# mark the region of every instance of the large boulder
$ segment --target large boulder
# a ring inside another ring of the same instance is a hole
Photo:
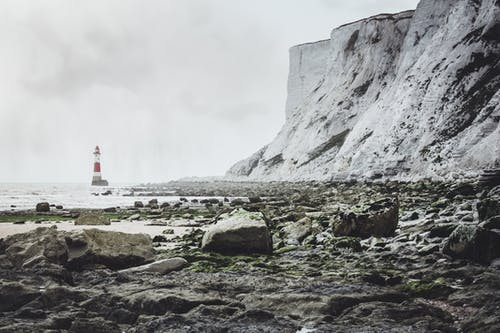
[[[500,257],[500,234],[498,230],[488,230],[480,226],[474,225],[459,225],[452,233],[445,242],[443,249],[443,253],[451,256],[455,258],[461,258],[470,259],[484,264],[488,264],[494,259]]]
[[[42,259],[57,264],[65,264],[68,258],[68,251],[63,232],[59,232],[55,226],[49,228],[41,227],[26,233],[11,235],[4,240],[3,245],[8,259],[16,266],[21,266]]]
[[[77,225],[110,225],[110,219],[99,212],[82,212],[76,220],[75,220],[74,224]]]
[[[54,226],[49,228],[41,227],[26,233],[9,236],[2,242],[8,260],[16,266],[27,266],[42,261],[63,265],[71,269],[78,270],[97,265],[103,265],[112,269],[121,269],[145,264],[153,260],[154,251],[150,237],[144,234],[130,234],[92,229],[69,232],[60,231]]]
[[[50,206],[48,202],[39,202],[41,203],[37,203],[36,208],[36,212],[49,212],[50,210]]]
[[[153,260],[154,252],[151,238],[145,234],[129,234],[120,232],[106,231],[95,229],[88,229],[70,233],[66,237],[66,242],[68,249],[68,260],[66,264],[69,268],[77,270],[84,268],[90,265],[103,265],[112,269],[121,269],[141,265]]]
[[[372,236],[379,237],[388,237],[393,236],[398,224],[399,203],[397,198],[387,198],[370,203],[368,206],[353,210],[341,213],[333,222],[334,228],[334,234],[337,236],[351,236],[363,238],[368,238]]]
[[[241,208],[220,216],[221,219],[214,225],[209,228],[202,238],[202,249],[206,251],[212,251],[227,254],[231,254],[272,253],[272,239],[264,215],[259,212],[249,212]]]

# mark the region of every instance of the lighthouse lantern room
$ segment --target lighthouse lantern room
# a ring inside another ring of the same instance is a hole
[[[103,179],[102,180],[101,172],[100,159],[100,155],[101,155],[99,146],[95,146],[94,157],[94,167],[92,181],[91,185],[94,186],[108,186],[108,181]]]

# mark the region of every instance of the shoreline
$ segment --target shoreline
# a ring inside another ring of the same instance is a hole
[[[190,194],[228,198],[193,202],[187,199],[167,204],[153,200],[142,207],[115,208],[113,212],[104,212],[112,221],[109,226],[97,226],[101,231],[105,228],[154,233],[161,231],[161,237],[149,244],[155,264],[169,266],[163,273],[147,271],[146,265],[129,262],[130,270],[123,270],[123,257],[101,257],[119,251],[138,251],[144,246],[127,246],[136,236],[109,235],[111,241],[102,245],[102,254],[88,252],[85,266],[68,265],[65,261],[84,254],[79,247],[60,263],[37,257],[33,258],[38,240],[53,250],[52,240],[85,237],[108,237],[106,233],[69,233],[63,228],[93,230],[96,226],[73,226],[73,220],[79,211],[67,210],[68,221],[35,224],[27,221],[22,227],[58,225],[62,230],[44,229],[0,240],[0,299],[6,310],[0,320],[0,332],[24,332],[34,327],[63,332],[103,331],[116,333],[157,332],[257,331],[268,332],[392,332],[409,331],[421,333],[435,330],[445,332],[493,330],[500,327],[497,310],[500,305],[500,254],[494,244],[482,246],[496,238],[481,238],[479,244],[475,241],[477,233],[495,237],[495,214],[500,215],[500,188],[477,183],[440,183],[423,181],[414,183],[262,183],[172,183],[180,197]],[[272,242],[272,251],[268,253],[221,253],[203,248],[203,236],[236,210],[241,214],[262,214]],[[456,232],[463,232],[467,237],[455,238]],[[453,249],[474,249],[460,253]],[[164,233],[163,229],[175,229],[170,233]],[[89,243],[99,247],[100,241]],[[47,304],[46,299],[58,299]],[[13,298],[24,302],[12,303]]]

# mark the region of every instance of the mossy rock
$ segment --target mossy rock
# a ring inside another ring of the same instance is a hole
[[[431,299],[438,299],[446,297],[455,290],[447,284],[445,278],[438,278],[434,280],[427,282],[420,280],[416,280],[408,281],[403,287],[404,291],[407,292],[414,297],[421,297]]]
[[[362,248],[359,237],[352,237],[346,236],[344,237],[335,237],[330,240],[329,243],[334,250],[339,250],[346,249],[350,250],[354,252],[362,252]]]

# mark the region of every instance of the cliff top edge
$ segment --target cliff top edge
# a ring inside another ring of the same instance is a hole
[[[407,10],[402,12],[394,13],[383,13],[364,18],[358,20],[343,24],[331,30],[334,31],[357,23],[381,20],[398,20],[409,19],[413,18],[415,10]],[[292,49],[299,47],[317,44],[326,42],[330,41],[330,38],[324,39],[316,41],[297,44],[289,48]]]

